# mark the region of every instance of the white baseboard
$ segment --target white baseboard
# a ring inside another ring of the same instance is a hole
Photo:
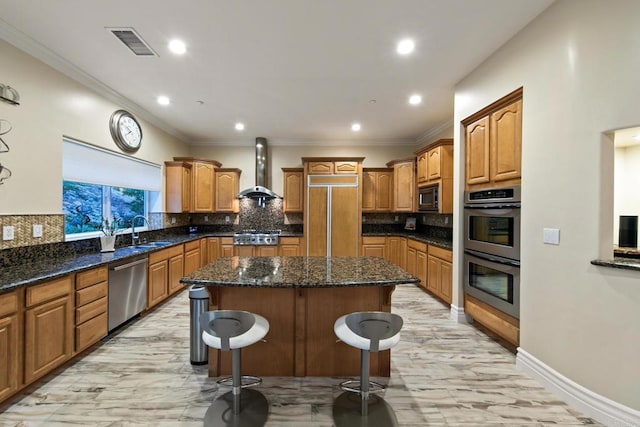
[[[457,323],[467,324],[470,323],[469,320],[464,311],[464,307],[459,307],[452,304],[451,303],[450,309],[451,307],[450,314],[450,320],[451,320]]]
[[[627,407],[589,390],[557,372],[521,348],[518,348],[516,363],[517,367],[542,383],[544,387],[587,416],[607,426],[628,427],[640,426],[640,411]]]

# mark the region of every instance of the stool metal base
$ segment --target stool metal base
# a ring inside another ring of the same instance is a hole
[[[224,427],[228,426],[241,427],[257,427],[265,425],[268,417],[269,405],[264,395],[257,390],[247,389],[235,396],[231,391],[219,397],[211,404],[206,413],[204,419],[204,427],[210,427],[219,426]],[[240,405],[240,411],[236,413],[235,405]]]
[[[262,383],[262,378],[254,376],[242,375],[240,378],[241,388],[253,387]],[[218,380],[217,382],[220,386],[229,387],[233,387],[233,377],[223,378]]]
[[[339,384],[340,388],[344,391],[359,394],[362,392],[361,387],[361,380],[346,380]],[[386,388],[386,386],[382,384],[373,381],[369,381],[369,386],[366,392],[371,393],[383,392]]]
[[[359,426],[376,427],[392,427],[399,426],[395,413],[390,405],[379,396],[373,395],[366,401],[367,408],[362,415],[362,406],[364,403],[359,395],[348,392],[346,392],[335,398],[333,406],[333,419],[336,427],[355,427]]]

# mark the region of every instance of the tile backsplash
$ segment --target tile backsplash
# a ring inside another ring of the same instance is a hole
[[[60,214],[40,214],[36,215],[0,215],[0,231],[6,226],[14,226],[14,240],[4,240],[0,239],[0,249],[20,247],[58,242],[64,241],[64,215]],[[42,225],[42,237],[33,237],[33,225]]]

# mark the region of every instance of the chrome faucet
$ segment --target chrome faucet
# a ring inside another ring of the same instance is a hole
[[[139,242],[139,234],[135,232],[135,223],[136,219],[140,218],[144,219],[143,224],[145,221],[150,230],[151,226],[148,220],[145,216],[141,215],[137,215],[132,219],[131,226],[131,235],[132,245],[136,246]]]

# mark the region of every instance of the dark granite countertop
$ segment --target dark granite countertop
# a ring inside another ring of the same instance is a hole
[[[60,258],[45,258],[36,262],[5,267],[0,270],[0,293],[21,287],[34,284],[84,270],[97,267],[136,256],[144,255],[176,245],[205,237],[230,236],[234,233],[207,233],[205,234],[190,234],[168,237],[161,240],[169,243],[163,246],[151,248],[147,247],[133,246],[118,248],[114,252],[100,253],[100,252]]]
[[[16,288],[32,285],[66,275],[97,267],[128,258],[147,254],[179,244],[207,237],[232,237],[234,232],[207,232],[193,234],[175,235],[163,237],[159,240],[170,242],[166,245],[152,248],[146,247],[127,247],[117,248],[115,252],[105,253],[92,253],[51,258],[43,258],[33,262],[3,267],[0,271],[0,293],[6,292]],[[407,237],[451,250],[451,242],[443,239],[431,238],[419,234],[406,232],[408,233],[367,233],[363,236],[389,236],[394,235]],[[303,237],[303,233],[282,232],[281,237]]]
[[[602,259],[592,260],[590,264],[594,265],[614,268],[632,270],[636,270],[640,271],[640,259],[636,258],[619,257],[615,257],[612,259]]]
[[[391,232],[389,233],[362,233],[363,237],[374,236],[397,236],[410,238],[414,240],[432,245],[437,246],[444,249],[452,250],[452,242],[451,240],[435,237],[430,237],[424,234],[408,232]]]
[[[372,257],[234,257],[230,258],[221,258],[203,267],[190,275],[181,279],[182,284],[195,284],[207,286],[233,286],[291,288],[355,286],[387,286],[399,284],[418,283],[419,279],[392,263],[382,258]]]

